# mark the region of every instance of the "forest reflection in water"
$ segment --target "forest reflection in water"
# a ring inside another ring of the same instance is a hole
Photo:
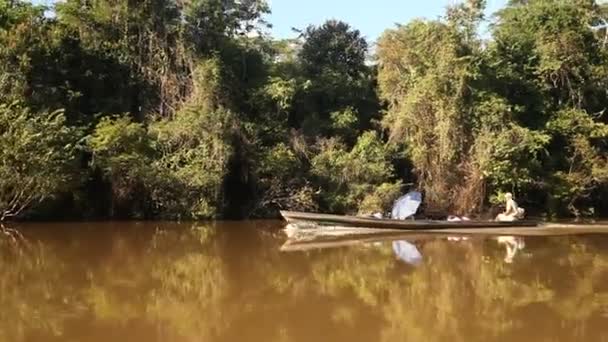
[[[0,341],[106,341],[110,340],[147,341],[447,341],[608,341],[608,235],[513,238],[504,237],[421,235],[351,243],[325,241],[316,247],[290,251],[280,250],[286,241],[281,222],[266,221],[198,224],[147,223],[30,224],[18,227],[28,242],[16,245],[4,238],[0,242]]]

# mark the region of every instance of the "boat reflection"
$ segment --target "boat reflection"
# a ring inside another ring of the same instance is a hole
[[[280,248],[281,251],[289,252],[292,251],[305,251],[318,249],[335,248],[358,245],[363,246],[378,245],[395,241],[403,240],[407,243],[418,242],[418,241],[434,239],[441,236],[437,234],[422,234],[404,233],[401,231],[393,231],[389,230],[381,231],[371,229],[367,230],[358,229],[327,229],[285,229],[287,239]]]
[[[439,239],[452,243],[461,244],[475,244],[480,245],[487,241],[494,241],[505,248],[505,255],[503,259],[505,263],[513,263],[515,258],[525,247],[524,237],[504,235],[500,236],[476,235],[452,235],[438,233],[430,234],[421,234],[386,231],[381,233],[376,231],[363,234],[359,229],[357,235],[347,230],[329,229],[311,229],[303,230],[298,230],[286,231],[287,239],[279,250],[286,252],[303,251],[358,246],[364,247],[375,246],[391,246],[392,252],[397,259],[412,266],[418,266],[422,264],[423,260],[422,250],[427,242]]]

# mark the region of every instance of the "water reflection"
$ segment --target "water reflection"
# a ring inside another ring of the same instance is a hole
[[[23,249],[0,238],[0,341],[106,341],[110,340],[149,341],[375,341],[539,341],[606,341],[605,327],[608,317],[608,238],[602,235],[561,237],[488,237],[474,236],[456,241],[444,235],[372,236],[308,240],[299,244],[293,241],[284,248],[285,238],[279,222],[252,222],[193,225],[136,223],[27,226],[20,229],[29,244]],[[521,258],[522,249],[533,257]]]
[[[394,252],[398,259],[399,259],[410,265],[417,266],[422,263],[422,256],[416,246],[404,240],[397,240],[392,242],[392,247]]]
[[[498,243],[505,246],[506,250],[506,254],[504,260],[507,263],[512,263],[514,258],[517,253],[525,248],[525,243],[523,237],[505,236],[500,236],[496,239]]]

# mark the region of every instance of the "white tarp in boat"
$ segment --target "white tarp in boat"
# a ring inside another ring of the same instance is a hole
[[[396,201],[394,205],[392,210],[391,217],[393,219],[403,220],[415,214],[422,201],[422,196],[420,192],[412,191],[401,197]]]

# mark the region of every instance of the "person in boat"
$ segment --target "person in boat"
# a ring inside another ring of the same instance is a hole
[[[519,207],[516,202],[515,202],[511,193],[506,193],[505,195],[506,205],[505,212],[501,213],[496,217],[496,221],[507,222],[511,222],[519,220],[524,217],[525,210]]]

